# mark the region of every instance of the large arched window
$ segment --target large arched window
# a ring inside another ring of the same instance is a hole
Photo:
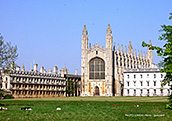
[[[91,60],[90,59],[89,66],[89,79],[105,79],[105,63],[103,59],[97,57],[95,58]]]

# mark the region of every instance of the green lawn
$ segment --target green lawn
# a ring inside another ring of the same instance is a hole
[[[165,108],[167,97],[66,97],[62,98],[50,98],[24,99],[4,100],[0,100],[0,104],[3,105],[2,104],[10,110],[5,111],[7,110],[0,111],[0,120],[5,121],[9,120],[14,121],[19,121],[21,120],[25,121],[27,120],[40,121],[47,120],[45,121],[68,120],[81,120],[86,121],[91,120],[89,121],[98,120],[108,120],[106,121],[113,120],[122,120],[120,121],[127,120],[153,120],[170,121],[172,116],[172,110],[166,109]],[[30,107],[34,110],[28,111],[21,110],[22,107],[26,107],[28,106]],[[61,106],[62,110],[57,112],[56,108]],[[134,107],[134,105],[140,104],[140,107]],[[116,106],[112,105],[116,104]]]
[[[137,102],[135,101],[140,102],[168,102],[168,97],[62,97],[58,98],[31,98],[21,99],[24,100],[46,100],[61,101],[80,101],[82,99],[84,101],[107,101],[105,100],[109,101],[126,102]],[[18,100],[22,100],[20,99],[15,99]]]

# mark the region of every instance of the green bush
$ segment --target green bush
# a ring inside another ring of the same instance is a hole
[[[172,104],[172,93],[169,97],[169,102],[171,102]]]
[[[4,93],[2,92],[0,92],[0,97],[3,97],[4,95]]]
[[[168,104],[166,104],[166,108],[168,109],[172,109],[172,105]]]
[[[4,99],[13,99],[13,96],[11,95],[7,95],[9,94],[5,95]]]

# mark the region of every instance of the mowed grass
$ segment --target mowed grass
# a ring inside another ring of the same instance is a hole
[[[137,102],[135,101],[140,102],[166,102],[170,101],[168,99],[168,97],[61,97],[59,98],[33,98],[17,99],[14,100],[45,100],[60,101],[81,101],[79,100],[88,101],[107,101],[105,100],[109,101],[124,102]]]
[[[167,97],[159,97],[159,102],[157,98],[158,97],[66,97],[62,98],[50,98],[24,99],[4,100],[0,100],[0,104],[5,106],[2,107],[6,107],[10,110],[5,111],[7,110],[0,111],[0,120],[5,121],[9,120],[10,121],[24,121],[28,120],[39,121],[48,121],[69,120],[96,121],[100,121],[104,120],[108,121],[115,120],[122,120],[120,121],[127,120],[155,120],[168,121],[172,120],[172,110],[170,110],[165,108],[167,102]],[[31,111],[27,110],[21,110],[22,107],[31,107],[32,109]],[[63,110],[57,112],[56,108],[59,107]],[[139,107],[134,107],[134,105],[139,105]],[[155,100],[155,102],[153,101],[151,100]],[[113,105],[115,104],[116,106]]]

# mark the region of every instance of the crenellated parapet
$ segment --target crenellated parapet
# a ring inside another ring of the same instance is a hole
[[[100,51],[105,51],[105,50],[104,46],[102,46],[98,45],[97,41],[96,44],[91,47],[91,44],[89,50],[88,49],[88,53],[91,51],[99,50]]]
[[[116,52],[114,49],[114,54],[115,54],[117,55],[113,57],[117,57],[118,59],[115,58],[114,62],[115,60],[115,64],[117,60],[117,66],[121,66],[122,65],[118,65],[120,64],[118,63],[125,62],[124,64],[124,68],[128,69],[137,68],[135,67],[139,68],[143,68],[147,67],[150,68],[151,66],[149,57],[150,58],[152,59],[150,55],[147,55],[147,59],[145,53],[146,52],[142,53],[142,50],[140,54],[138,49],[138,53],[136,50],[136,48],[134,52],[133,51],[133,47],[132,49],[131,40],[129,43],[128,50],[127,52],[127,48],[125,45],[125,51],[123,54],[123,45],[121,45],[121,52],[119,49],[119,45],[118,43]],[[149,50],[148,54],[150,53],[150,52]],[[124,62],[123,60],[124,57]]]

